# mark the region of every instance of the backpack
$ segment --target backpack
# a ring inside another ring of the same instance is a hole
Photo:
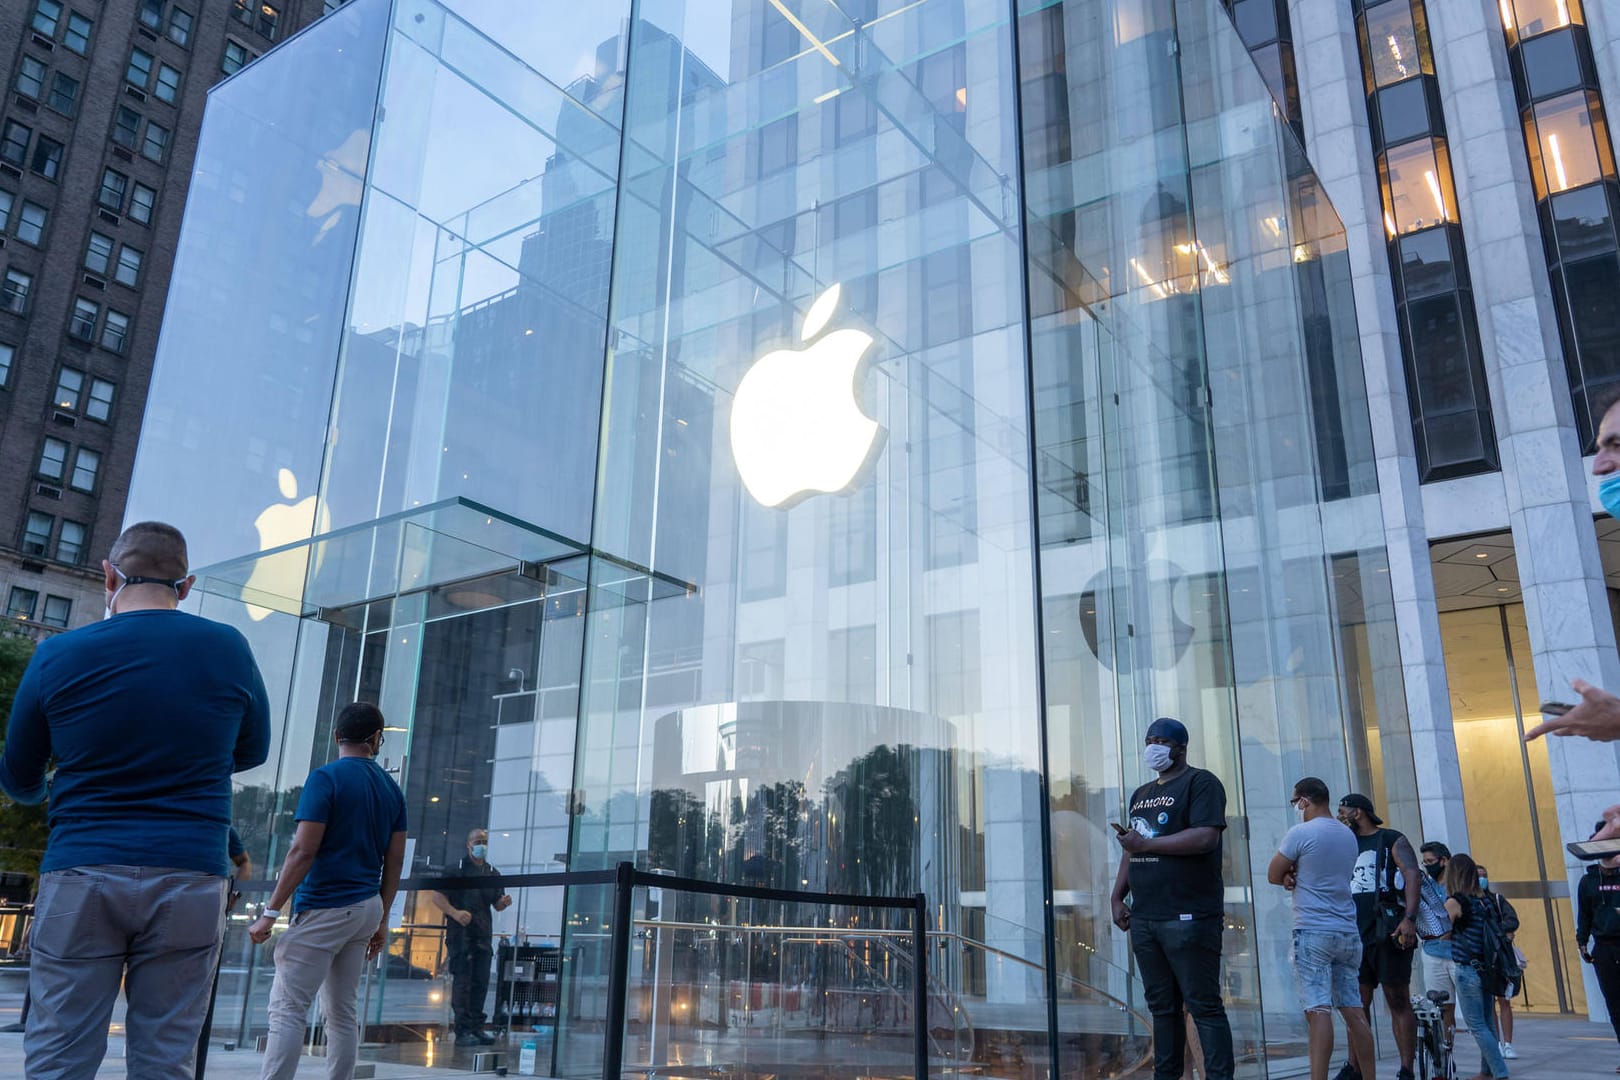
[[[1471,962],[1480,975],[1483,992],[1491,997],[1510,997],[1515,995],[1522,982],[1523,972],[1515,950],[1507,940],[1501,928],[1500,912],[1496,904],[1483,899],[1478,905],[1470,904],[1469,917],[1484,911],[1485,916],[1481,921],[1483,959]]]

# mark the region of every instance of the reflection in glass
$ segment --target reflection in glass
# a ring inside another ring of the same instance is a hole
[[[1434,71],[1422,0],[1386,0],[1386,2],[1368,8],[1363,17],[1363,54],[1369,91],[1422,74],[1432,75]]]

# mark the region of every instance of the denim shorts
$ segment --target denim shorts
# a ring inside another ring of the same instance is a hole
[[[1295,930],[1293,936],[1293,960],[1297,993],[1302,1007],[1307,1012],[1332,1008],[1360,1007],[1361,1001],[1358,977],[1363,946],[1358,932]]]

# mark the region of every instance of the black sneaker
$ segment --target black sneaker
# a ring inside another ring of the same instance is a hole
[[[1396,1080],[1415,1080],[1413,1070],[1409,1067],[1400,1067],[1396,1074]]]
[[[483,1041],[478,1034],[471,1032],[458,1032],[455,1037],[455,1045],[459,1047],[462,1046],[477,1046],[484,1045]]]
[[[497,1041],[495,1037],[486,1031],[478,1031],[475,1036],[481,1045],[493,1045]]]
[[[1361,1080],[1362,1073],[1347,1061],[1335,1076],[1333,1080]]]

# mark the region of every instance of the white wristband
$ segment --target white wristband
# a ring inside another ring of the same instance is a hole
[[[264,908],[261,911],[261,917],[268,918],[272,921],[278,920],[281,915],[281,911],[276,909]]]

